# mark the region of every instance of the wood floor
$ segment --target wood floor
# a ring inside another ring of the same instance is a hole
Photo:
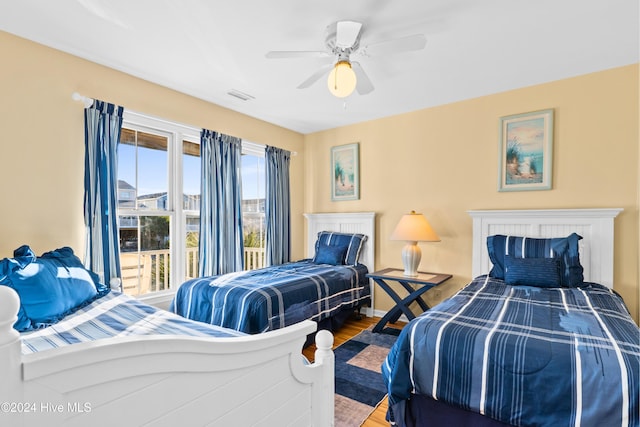
[[[377,323],[381,319],[378,317],[362,317],[361,321],[354,318],[346,321],[342,328],[334,333],[334,348],[347,341],[362,331]],[[362,425],[364,427],[389,427],[389,423],[385,419],[387,408],[387,400],[386,397],[381,403]],[[315,345],[312,345],[303,350],[303,354],[311,361],[313,361],[313,354],[315,351]],[[394,325],[387,325],[400,328],[405,325],[401,322],[399,322]]]

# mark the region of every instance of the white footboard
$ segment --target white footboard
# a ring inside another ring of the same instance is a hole
[[[264,334],[233,338],[194,338],[166,336],[124,337],[73,345],[22,356],[19,335],[12,328],[19,306],[18,296],[10,289],[0,285],[0,425],[23,426],[201,426],[205,425],[236,426],[332,426],[334,417],[334,360],[331,348],[334,339],[328,331],[320,331],[315,339],[318,347],[314,364],[304,364],[301,351],[306,336],[316,330],[316,322],[308,321]]]

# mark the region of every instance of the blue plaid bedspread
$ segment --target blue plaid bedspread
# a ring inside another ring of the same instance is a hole
[[[111,292],[63,319],[59,322],[46,328],[21,334],[22,342],[22,353],[26,354],[60,347],[71,344],[92,341],[105,338],[135,335],[183,335],[201,337],[211,336],[216,337],[229,337],[246,335],[237,331],[191,321],[164,310],[150,306],[123,294]]]
[[[306,260],[249,271],[245,271],[218,276],[192,279],[181,285],[171,305],[170,310],[184,317],[253,334],[281,328],[308,319],[319,321],[326,319],[342,309],[355,307],[368,300],[370,292],[366,266],[315,264]]]
[[[515,426],[639,426],[640,351],[640,331],[629,315],[621,297],[601,285],[587,284],[582,288],[543,288],[506,285],[503,281],[480,276],[453,297],[428,311],[405,327],[382,367],[383,375],[388,385],[390,414],[401,426],[410,394],[421,394]]]

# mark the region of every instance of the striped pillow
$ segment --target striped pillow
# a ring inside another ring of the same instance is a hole
[[[580,263],[578,245],[578,241],[583,238],[577,234],[573,232],[570,236],[559,238],[534,238],[518,236],[495,235],[487,237],[487,247],[489,256],[493,265],[489,276],[505,280],[505,256],[509,255],[516,258],[560,258],[560,285],[564,287],[573,287],[580,286],[583,282],[583,268]]]
[[[344,261],[344,265],[358,265],[359,257],[367,237],[366,235],[355,233],[342,233],[326,231],[320,231],[315,246],[315,254],[313,262],[316,262],[316,258],[320,251],[320,247],[323,245],[343,247],[346,251]]]
[[[561,279],[561,262],[560,258],[517,258],[507,254],[504,259],[505,263],[505,282],[509,285],[517,285],[541,287],[552,288],[560,287]]]

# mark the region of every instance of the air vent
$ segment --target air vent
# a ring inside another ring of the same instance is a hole
[[[231,96],[235,97],[244,101],[249,101],[247,100],[255,99],[255,97],[248,94],[235,89],[231,89],[227,94]]]

